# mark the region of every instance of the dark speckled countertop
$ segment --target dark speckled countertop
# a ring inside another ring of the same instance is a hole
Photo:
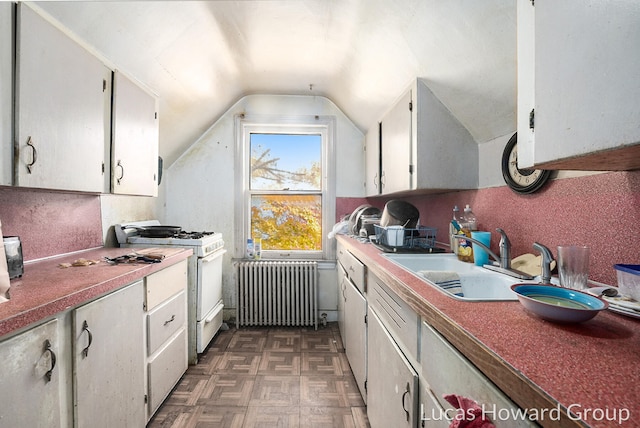
[[[104,261],[104,257],[112,258],[131,253],[131,248],[97,248],[25,264],[23,277],[11,280],[10,300],[0,304],[0,339],[9,334],[18,332],[33,324],[51,317],[59,313],[81,305],[89,301],[134,282],[152,273],[163,269],[189,257],[193,251],[189,249],[174,248],[157,250],[164,252],[165,256],[161,263],[147,264],[110,264]],[[81,258],[101,261],[97,264],[88,266],[61,268],[60,263],[70,263]]]
[[[380,251],[373,246],[345,236],[338,236],[339,240],[376,275],[401,297],[420,315],[444,336],[514,401],[522,408],[536,410],[561,408],[560,418],[548,417],[539,423],[546,427],[640,427],[640,320],[604,311],[591,320],[581,324],[558,324],[545,321],[528,312],[517,302],[465,302],[452,299],[380,255]]]

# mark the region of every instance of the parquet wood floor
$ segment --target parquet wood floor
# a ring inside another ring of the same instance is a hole
[[[337,323],[330,323],[326,326],[320,326],[317,331],[312,328],[232,328],[218,333],[207,350],[200,356],[198,364],[190,367],[147,426],[150,428],[208,428],[219,427],[250,428],[257,427],[310,428],[369,427],[365,405],[359,392],[345,354]]]

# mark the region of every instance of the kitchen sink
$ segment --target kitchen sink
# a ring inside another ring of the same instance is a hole
[[[510,285],[523,282],[515,278],[458,260],[455,254],[402,254],[384,253],[383,256],[445,294],[450,297],[458,300],[471,302],[484,301],[517,301],[517,295],[510,289]],[[458,273],[463,296],[459,296],[427,279],[419,271],[450,271]]]

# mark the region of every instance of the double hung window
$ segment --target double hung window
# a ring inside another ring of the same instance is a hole
[[[248,238],[261,241],[263,258],[313,258],[318,259],[331,257],[326,236],[334,221],[335,203],[333,155],[333,120],[307,116],[295,118],[256,118],[240,117],[236,123],[238,140],[238,158],[242,165],[236,165],[236,180],[242,193],[241,202],[236,205],[238,223],[242,226],[237,229],[241,249]]]

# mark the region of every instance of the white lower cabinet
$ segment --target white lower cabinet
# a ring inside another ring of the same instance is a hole
[[[0,427],[32,427],[53,428],[61,426],[61,389],[64,382],[64,370],[61,372],[58,360],[60,346],[57,327],[57,320],[52,320],[44,324],[40,325],[0,343],[0,377],[1,381],[0,396]]]
[[[95,428],[102,427],[141,427],[145,425],[145,398],[146,392],[143,367],[145,354],[143,319],[144,315],[143,306],[143,281],[139,281],[78,308],[73,313],[74,350],[73,356],[75,425],[80,428],[87,427]]]
[[[147,311],[146,318],[147,346],[146,361],[147,391],[148,395],[147,420],[151,418],[187,369],[188,365],[187,322],[187,262],[186,260],[167,269],[153,274],[146,278],[146,293],[145,306]]]
[[[338,302],[337,306],[338,316],[338,325],[341,337],[344,345],[346,345],[345,307],[346,301],[346,286],[348,279],[344,269],[340,263],[337,264],[338,278]]]
[[[367,413],[371,428],[387,428],[416,427],[418,422],[418,375],[374,311],[369,306],[368,315],[368,347]]]
[[[338,258],[338,323],[345,350],[350,366],[363,400],[367,402],[366,382],[367,378],[367,327],[366,323],[367,309],[367,303],[365,295],[366,285],[366,266],[341,245],[337,246]]]
[[[518,406],[513,402],[444,338],[427,323],[423,321],[421,331],[421,363],[422,377],[425,383],[424,389],[432,394],[437,399],[438,403],[432,403],[432,398],[425,395],[421,396],[421,402],[426,403],[425,408],[431,406],[435,408],[435,416],[427,412],[422,418],[438,419],[438,404],[444,409],[445,416],[450,418],[455,417],[456,413],[453,408],[442,396],[449,394],[453,394],[472,399],[482,408],[486,417],[498,428],[537,427],[536,423],[522,417],[510,417],[514,415],[520,415]],[[448,425],[440,425],[433,421],[435,427]]]
[[[366,323],[367,311],[367,302],[365,298],[351,282],[347,279],[345,282],[345,287],[344,294],[346,297],[344,313],[345,315],[345,334],[347,338],[345,345],[345,351],[358,387],[365,403],[367,402],[367,393],[365,384],[367,379],[367,327]]]

